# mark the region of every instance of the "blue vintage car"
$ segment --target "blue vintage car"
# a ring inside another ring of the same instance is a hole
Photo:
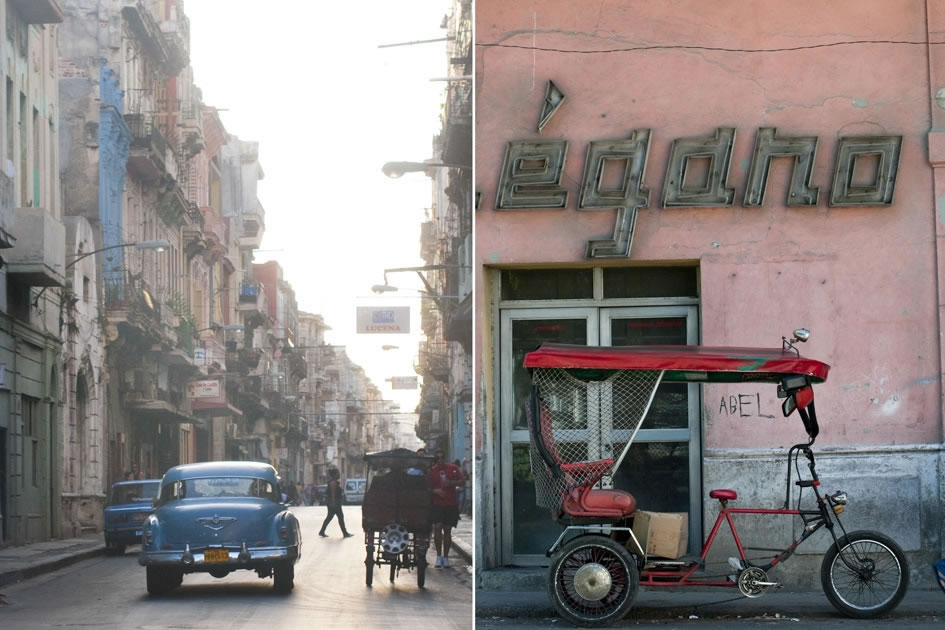
[[[168,470],[161,481],[161,489],[153,511],[144,524],[139,564],[146,567],[148,592],[153,595],[163,594],[181,584],[185,573],[204,572],[221,578],[238,569],[254,570],[260,578],[273,577],[275,591],[287,594],[294,587],[294,566],[301,554],[301,534],[298,520],[281,501],[280,480],[274,468],[267,464],[252,462],[209,462],[178,466]]]
[[[104,511],[104,535],[106,546],[106,553],[112,555],[122,555],[127,545],[139,544],[141,541],[143,524],[152,509],[152,504],[157,495],[160,484],[158,479],[116,482],[112,487]]]

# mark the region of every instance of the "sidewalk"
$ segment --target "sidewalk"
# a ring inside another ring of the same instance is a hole
[[[758,598],[741,598],[735,589],[697,590],[674,588],[641,590],[637,594],[630,618],[658,619],[694,616],[698,617],[787,618],[833,617],[839,614],[829,602],[822,591],[802,593],[775,591]],[[546,591],[476,590],[476,616],[480,618],[499,618],[522,617],[537,618],[557,616]],[[945,620],[945,596],[938,590],[910,590],[901,603],[889,616],[891,620],[921,617],[939,617]]]
[[[452,530],[452,551],[463,559],[467,565],[472,566],[473,560],[473,524],[472,517],[464,514],[461,514],[457,527]]]
[[[58,569],[83,559],[104,553],[105,548],[103,535],[99,533],[76,538],[38,542],[32,544],[0,548],[0,587],[21,581],[40,574]]]

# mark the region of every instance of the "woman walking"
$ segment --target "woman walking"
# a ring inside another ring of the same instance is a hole
[[[327,538],[326,529],[334,516],[336,516],[344,537],[349,537],[353,536],[346,529],[342,507],[342,492],[340,484],[340,472],[336,469],[331,469],[329,474],[331,478],[327,486],[326,493],[325,503],[328,509],[328,514],[322,525],[319,536]]]

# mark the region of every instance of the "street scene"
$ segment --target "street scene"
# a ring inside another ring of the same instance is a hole
[[[461,553],[453,553],[451,568],[430,569],[425,589],[417,589],[416,572],[400,571],[392,584],[388,571],[378,570],[373,588],[364,586],[364,547],[358,506],[344,507],[346,524],[360,535],[343,539],[337,525],[330,526],[328,539],[316,535],[326,509],[312,506],[296,508],[304,533],[302,556],[295,568],[296,585],[287,597],[274,592],[270,580],[260,580],[251,572],[239,571],[219,580],[206,574],[186,575],[182,585],[165,596],[154,598],[147,595],[143,570],[135,560],[140,548],[131,548],[121,557],[100,554],[16,584],[1,586],[0,619],[4,628],[16,629],[68,627],[129,628],[139,627],[194,628],[246,628],[263,626],[277,628],[321,627],[326,628],[471,628],[472,620],[470,602],[471,568]],[[0,549],[0,576],[10,564]]]
[[[356,5],[287,1],[264,7],[254,0],[8,0],[0,4],[0,50],[6,87],[0,95],[0,627],[215,626],[273,623],[281,627],[471,627],[473,586],[472,273],[472,1],[418,0],[409,11],[377,0]]]

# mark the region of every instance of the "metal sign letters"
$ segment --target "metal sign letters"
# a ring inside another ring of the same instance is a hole
[[[649,207],[649,191],[643,184],[651,135],[651,129],[635,129],[628,139],[591,141],[588,145],[578,204],[578,210],[617,209],[613,239],[587,241],[586,257],[591,259],[629,257],[638,208]],[[736,190],[728,181],[736,132],[735,128],[719,127],[712,136],[673,139],[661,196],[661,207],[725,207],[734,205]],[[508,143],[497,189],[496,209],[562,209],[567,207],[569,191],[561,185],[568,147],[567,140],[517,140]],[[892,205],[903,136],[845,136],[839,138],[833,182],[828,205],[840,207]],[[810,183],[818,142],[817,136],[779,137],[776,127],[761,127],[757,132],[743,199],[744,207],[763,206],[771,158],[792,156],[795,160],[785,205],[794,207],[817,206],[820,189]],[[607,164],[623,169],[619,188],[603,187],[603,176]],[[866,183],[853,181],[858,160],[868,160],[873,170],[873,181]],[[693,184],[686,178],[692,160],[701,160],[706,166],[704,180]]]

